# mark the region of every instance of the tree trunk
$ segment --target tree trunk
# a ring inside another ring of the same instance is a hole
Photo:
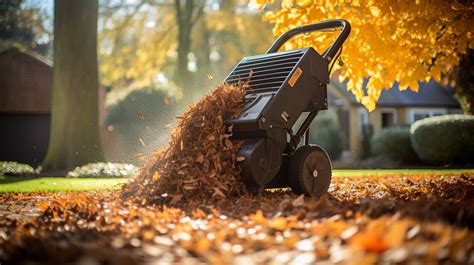
[[[104,160],[99,135],[98,112],[98,76],[97,53],[97,34],[98,0],[56,0],[54,10],[54,59],[51,128],[49,145],[47,155],[43,163],[43,168],[45,172],[69,170],[77,166],[92,162]]]
[[[464,114],[474,115],[474,50],[470,49],[464,56],[461,60],[459,66],[458,66],[454,75],[455,81],[455,91],[459,101]]]
[[[195,48],[195,53],[197,61],[197,66],[198,70],[197,75],[200,76],[205,77],[209,74],[214,74],[211,70],[211,62],[210,58],[211,50],[211,46],[210,42],[211,36],[211,32],[208,27],[206,19],[202,19],[196,24],[198,34],[197,38],[193,44]],[[207,78],[200,78],[197,80],[203,81],[199,83],[205,84],[208,83]]]
[[[185,0],[183,5],[181,0],[175,0],[176,15],[178,27],[178,36],[177,59],[177,66],[175,74],[175,80],[178,85],[182,86],[186,86],[186,82],[189,81],[191,74],[188,68],[188,55],[190,51],[191,43],[191,20],[194,7],[193,0]]]
[[[193,26],[203,13],[204,3],[203,1],[187,0],[175,0],[176,19],[178,26],[178,36],[177,59],[177,66],[174,77],[176,83],[186,91],[192,83],[192,73],[188,69],[188,62],[189,64],[188,55],[191,50],[191,35]]]

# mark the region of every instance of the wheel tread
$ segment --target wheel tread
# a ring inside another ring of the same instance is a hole
[[[325,187],[324,192],[328,189],[330,184],[332,171],[332,164],[328,154],[321,146],[315,145],[306,145],[297,149],[293,157],[291,158],[290,163],[288,175],[289,179],[288,180],[291,189],[297,194],[305,194],[310,196],[319,195],[321,194],[311,194],[303,189],[304,183],[302,171],[303,165],[305,161],[304,158],[310,154],[315,151],[319,151],[323,153],[328,159],[330,168],[329,181],[327,181],[327,187]]]

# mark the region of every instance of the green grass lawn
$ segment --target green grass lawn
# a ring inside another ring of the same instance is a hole
[[[27,178],[21,177],[0,176],[0,193],[21,192],[50,191],[74,191],[97,190],[120,188],[120,184],[124,183],[129,179],[121,178],[76,178],[54,177]]]
[[[129,179],[119,178],[73,178],[49,177],[33,178],[0,176],[0,193],[19,192],[50,191],[77,191],[92,190],[115,189],[119,188],[121,184],[125,183]],[[465,172],[474,173],[474,169],[391,169],[355,170],[345,170],[333,170],[333,177],[355,177],[378,176],[397,174],[446,174],[450,173],[459,174]]]

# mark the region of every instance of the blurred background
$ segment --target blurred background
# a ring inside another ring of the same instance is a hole
[[[234,65],[243,57],[263,53],[274,40],[271,24],[262,22],[262,15],[255,6],[244,0],[189,0],[185,1],[135,0],[100,0],[98,8],[97,47],[99,78],[99,118],[101,143],[108,161],[130,163],[138,165],[155,149],[166,144],[169,131],[179,114],[224,79]],[[0,3],[0,99],[1,148],[0,161],[16,161],[34,166],[41,164],[47,152],[51,118],[51,91],[53,79],[53,50],[54,0],[5,0]],[[376,110],[370,113],[347,90],[344,84],[334,80],[329,88],[330,110],[318,116],[311,130],[310,142],[319,144],[327,149],[336,166],[341,168],[394,167],[413,164],[420,165],[420,160],[411,146],[409,126],[420,119],[442,115],[462,113],[458,102],[449,86],[432,81],[420,84],[419,92],[393,90],[383,91]],[[82,36],[75,36],[75,41],[80,42]]]
[[[188,104],[197,100],[221,81],[230,70],[243,56],[263,53],[273,40],[271,25],[261,22],[261,16],[256,8],[249,7],[248,2],[235,0],[191,1],[182,4],[169,1],[127,1],[105,0],[99,2],[98,30],[99,94],[101,135],[107,158],[112,161],[138,163],[137,157],[147,155],[158,146],[166,143],[169,129],[176,116],[183,111]],[[52,81],[54,1],[26,1],[7,0],[0,3],[0,49],[3,65],[20,64],[23,70],[8,78],[13,100],[19,105],[17,110],[0,110],[3,124],[10,123],[10,135],[2,135],[1,139],[12,139],[12,135],[23,134],[28,142],[22,137],[15,137],[18,141],[5,140],[1,160],[11,160],[38,165],[44,157],[48,144]],[[27,97],[42,97],[42,101],[33,102]],[[183,19],[178,21],[176,14],[180,9]],[[6,111],[15,117],[4,117]],[[32,102],[30,106],[24,106],[25,102]],[[4,86],[3,94],[7,93]],[[23,73],[27,67],[28,73]]]

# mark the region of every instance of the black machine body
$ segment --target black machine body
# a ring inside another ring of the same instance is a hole
[[[233,139],[244,139],[244,144],[237,155],[244,158],[240,163],[242,179],[250,190],[257,191],[267,188],[291,187],[294,192],[310,195],[318,195],[326,191],[329,186],[331,175],[331,163],[327,154],[321,147],[308,145],[308,129],[318,112],[328,108],[327,93],[327,86],[330,81],[330,64],[334,63],[341,51],[343,43],[350,33],[350,24],[344,20],[332,20],[291,29],[279,37],[265,54],[247,57],[241,60],[234,68],[224,81],[229,84],[246,83],[249,87],[246,92],[243,110],[237,119],[225,121],[228,125],[233,124]],[[342,28],[342,30],[332,45],[321,55],[311,47],[283,52],[278,52],[279,48],[288,40],[296,35],[315,31],[334,30]],[[306,117],[300,127],[294,133],[293,129],[298,119],[306,113]],[[298,148],[301,138],[306,135],[305,145]]]

